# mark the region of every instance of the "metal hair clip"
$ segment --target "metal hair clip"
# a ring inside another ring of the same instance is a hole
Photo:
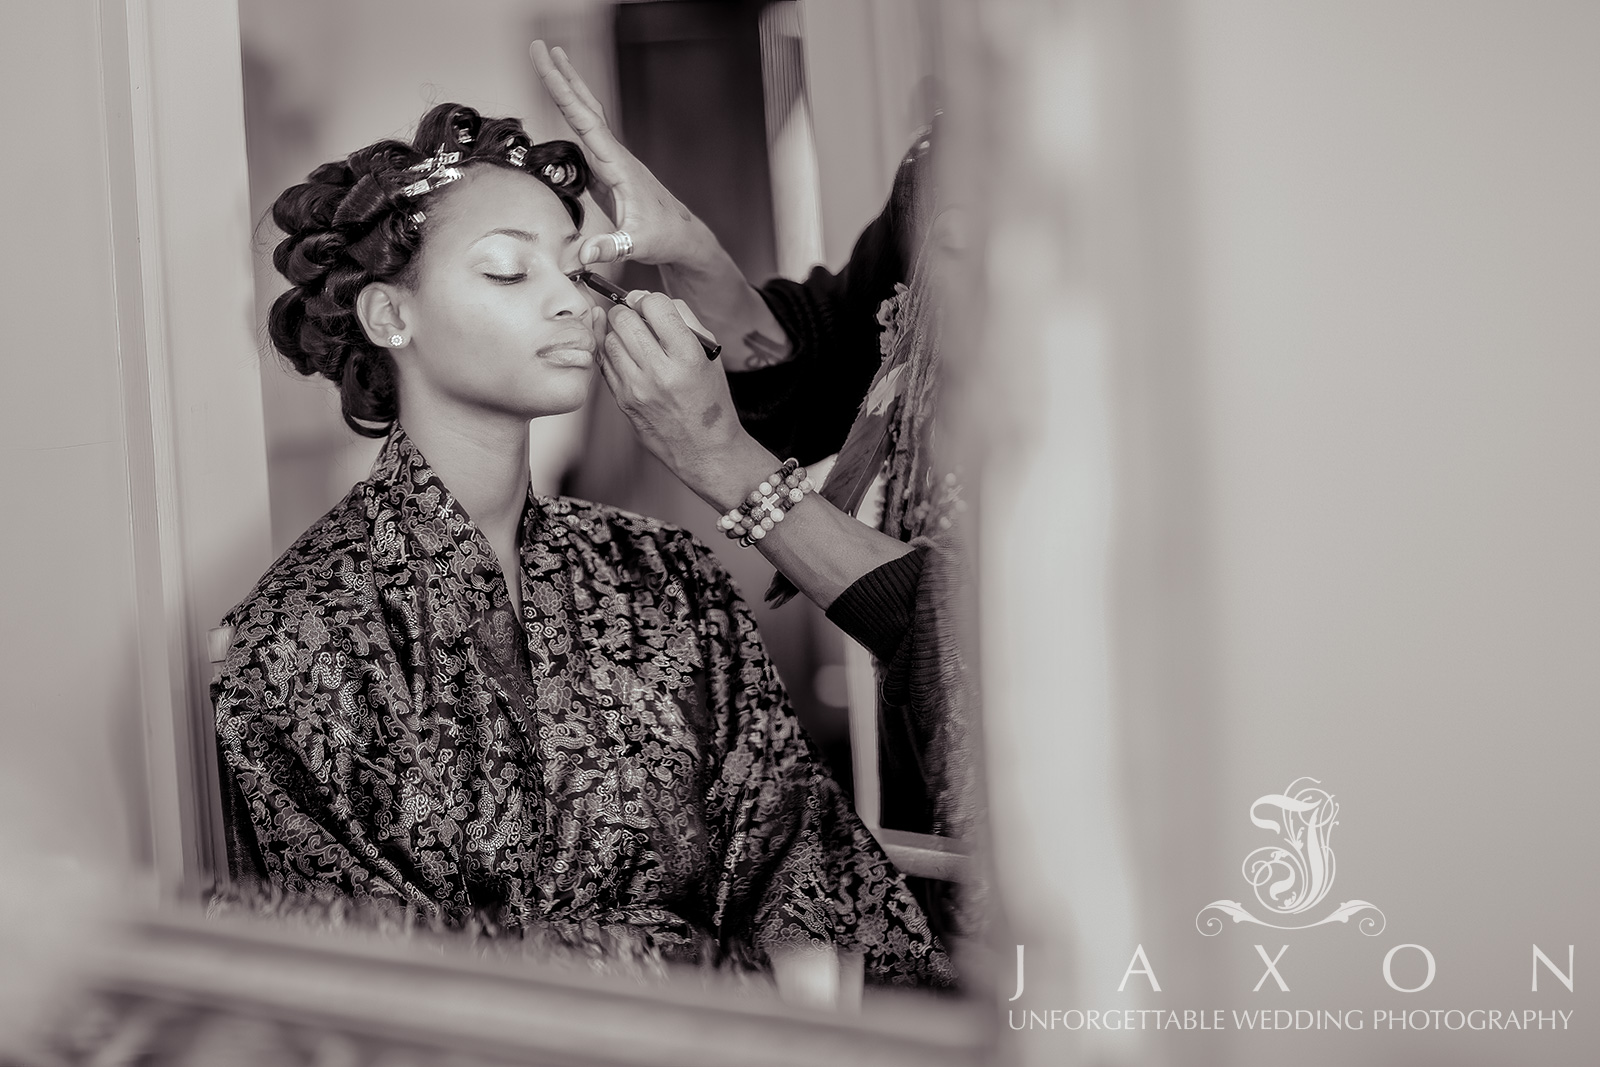
[[[507,154],[507,160],[511,165],[519,168],[523,167],[528,150],[526,146],[520,145],[516,145],[509,150]]]
[[[427,176],[408,185],[401,190],[401,194],[411,197],[420,196],[462,177],[462,171],[452,165],[460,161],[463,154],[459,151],[446,151],[446,146],[442,142],[435,154],[408,169],[413,172],[427,172]]]
[[[401,191],[403,195],[414,198],[430,192],[462,177],[462,173],[458,168],[446,167],[436,171],[427,178],[419,180],[405,187]]]
[[[447,151],[447,146],[442,142],[433,155],[407,169],[418,172],[431,171],[452,165],[460,161],[462,153],[458,151]]]
[[[542,169],[542,176],[553,185],[567,185],[576,179],[577,175],[576,167],[569,163],[549,163]]]

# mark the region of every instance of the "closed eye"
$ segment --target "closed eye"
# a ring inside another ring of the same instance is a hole
[[[485,273],[484,277],[500,284],[514,284],[527,278],[526,272],[519,273],[506,275]]]

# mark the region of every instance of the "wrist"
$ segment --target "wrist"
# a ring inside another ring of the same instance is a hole
[[[684,472],[684,480],[703,500],[720,514],[735,508],[764,480],[779,468],[781,461],[747,434],[742,434],[728,447],[707,455],[690,465],[692,469]]]
[[[790,458],[769,474],[736,506],[725,512],[718,520],[718,528],[744,548],[752,547],[777,531],[779,525],[805,496],[814,489],[806,471],[800,467],[797,460]]]
[[[689,282],[702,278],[717,275],[729,257],[709,227],[696,216],[691,215],[686,223],[681,242],[676,242],[670,258],[659,265],[665,275],[676,275]]]

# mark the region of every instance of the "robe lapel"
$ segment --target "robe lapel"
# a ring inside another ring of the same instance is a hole
[[[473,625],[508,600],[493,549],[399,426],[381,451],[369,482],[368,506],[376,597],[388,620],[408,699],[391,704],[379,729],[412,780],[401,784],[399,804],[419,867],[442,880],[428,888],[470,901],[467,884],[469,838],[483,837],[482,817],[505,814],[498,804],[492,812],[475,797],[472,783],[499,779],[495,747],[505,744],[506,719],[521,727],[524,719],[484,666],[472,639]]]

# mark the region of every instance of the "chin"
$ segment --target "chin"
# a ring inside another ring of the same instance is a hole
[[[582,408],[590,396],[590,382],[593,376],[589,371],[573,370],[570,374],[572,383],[544,381],[538,393],[528,397],[528,402],[521,406],[523,413],[529,420],[552,415],[566,414]]]

